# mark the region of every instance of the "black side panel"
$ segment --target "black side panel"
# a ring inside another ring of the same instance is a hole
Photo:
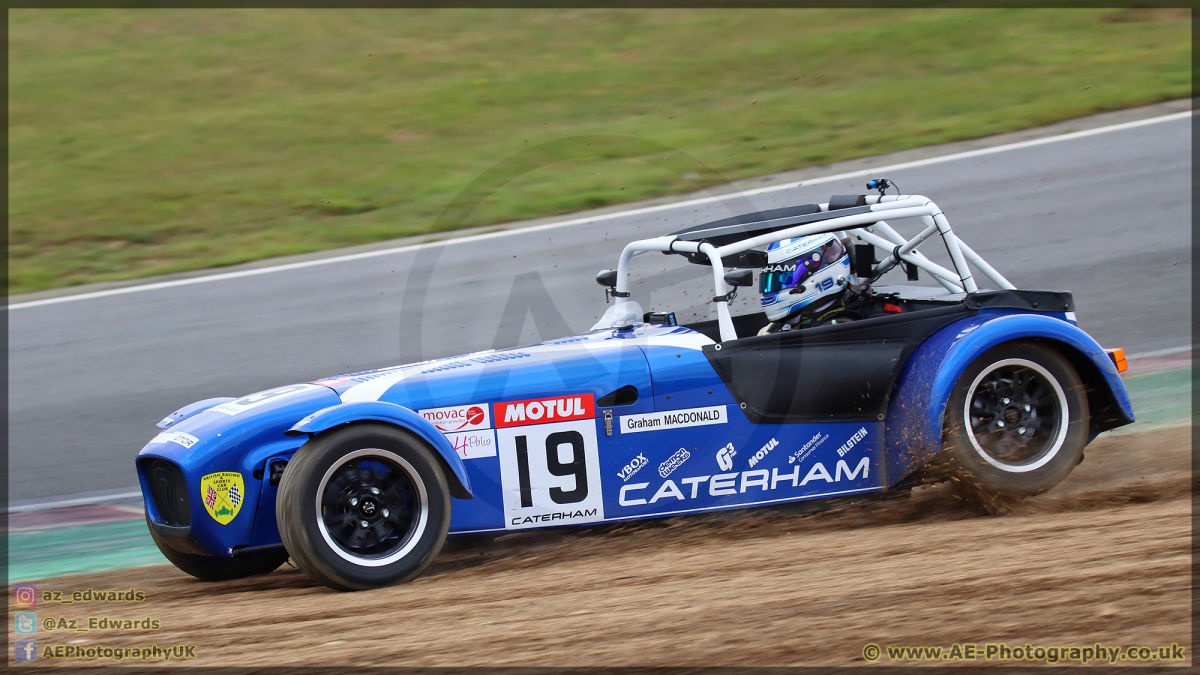
[[[967,296],[964,301],[971,309],[1002,308],[1021,309],[1052,312],[1075,311],[1072,293],[1063,291],[1022,290],[981,291]]]
[[[764,346],[734,351],[725,356],[728,346],[717,353],[724,357],[720,371],[724,379],[726,372],[733,373],[731,386],[740,402],[746,403],[745,412],[752,421],[769,423],[826,420],[874,420],[885,411],[894,368],[911,347],[902,341],[879,341],[805,345],[791,344],[770,347]]]
[[[895,379],[903,362],[915,347],[935,331],[956,320],[972,315],[976,312],[960,303],[948,307],[874,318],[849,323],[747,338],[703,347],[710,362],[737,399],[750,420],[756,423],[783,423],[830,420],[876,420],[885,414]]]

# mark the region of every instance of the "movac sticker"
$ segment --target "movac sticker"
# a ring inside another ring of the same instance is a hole
[[[448,433],[491,428],[487,404],[469,404],[465,405],[419,410],[418,414],[431,423],[441,432]]]
[[[727,423],[726,406],[722,405],[710,407],[687,409],[621,416],[619,425],[622,433],[632,433]]]

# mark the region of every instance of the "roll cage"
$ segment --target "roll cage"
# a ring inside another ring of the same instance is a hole
[[[726,267],[762,267],[749,252],[779,240],[832,232],[843,238],[849,236],[880,249],[892,251],[872,267],[872,279],[877,278],[902,262],[926,271],[950,293],[974,293],[979,290],[968,264],[972,265],[1000,289],[1011,290],[1016,288],[955,234],[941,209],[930,199],[917,195],[836,195],[827,203],[742,216],[701,225],[665,236],[631,242],[622,250],[611,293],[616,299],[618,314],[623,304],[629,303],[629,265],[634,256],[650,252],[685,255],[693,262],[712,266],[720,338],[722,342],[738,339],[728,305],[730,295],[726,277]],[[934,263],[916,249],[935,234],[940,234],[951,259],[953,270]],[[906,239],[889,225],[886,220],[918,218],[927,227],[910,239]]]

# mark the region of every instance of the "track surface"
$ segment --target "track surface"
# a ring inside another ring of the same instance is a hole
[[[612,264],[628,240],[668,232],[729,213],[726,205],[716,204],[450,247],[440,253],[419,321],[401,318],[401,301],[414,259],[431,266],[435,253],[424,251],[226,281],[17,310],[10,313],[10,499],[21,501],[135,486],[132,459],[164,414],[200,398],[240,394],[328,375],[587,331],[605,304],[591,276]],[[903,171],[890,176],[907,192],[927,195],[939,203],[960,235],[1019,287],[1074,289],[1081,325],[1104,343],[1142,352],[1188,344],[1190,336],[1190,120],[1183,120]],[[651,256],[635,260],[635,297],[645,306],[674,309],[683,321],[707,317],[704,269],[675,257]],[[776,193],[753,201],[757,209],[828,200],[829,194],[862,192],[862,179]],[[534,307],[533,322],[525,318],[525,307]],[[741,311],[753,311],[745,294]]]
[[[268,576],[220,584],[200,584],[167,565],[56,579],[38,585],[44,590],[141,589],[147,600],[135,605],[39,605],[39,616],[158,618],[161,630],[38,633],[38,644],[86,646],[198,645],[196,664],[217,665],[644,665],[861,665],[863,645],[939,645],[1002,642],[1012,645],[1186,645],[1190,650],[1189,427],[1176,427],[1148,433],[1104,437],[1088,448],[1086,459],[1061,486],[1005,517],[985,517],[952,498],[945,485],[920,489],[904,500],[827,503],[820,512],[778,508],[570,531],[518,534],[446,551],[425,576],[408,585],[352,594],[330,592],[287,566]]]

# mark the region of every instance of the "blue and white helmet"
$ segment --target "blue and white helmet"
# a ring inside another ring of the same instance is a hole
[[[823,298],[839,293],[850,272],[850,260],[844,246],[832,232],[774,242],[767,248],[768,264],[760,273],[759,284],[762,306],[770,321],[779,321]]]

